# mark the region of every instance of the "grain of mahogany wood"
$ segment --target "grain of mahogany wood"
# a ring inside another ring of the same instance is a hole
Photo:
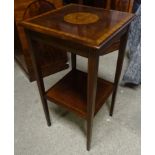
[[[26,75],[30,81],[34,81],[35,80],[35,76],[33,68],[28,44],[26,38],[23,28],[19,25],[20,22],[25,19],[34,17],[35,16],[50,10],[57,8],[62,7],[62,1],[60,0],[16,0],[14,1],[14,5],[15,25],[15,42],[19,42],[16,44],[15,49],[14,56],[15,54],[15,59],[21,67]],[[66,53],[59,51],[56,48],[54,53],[52,52],[48,53],[49,49],[48,50],[44,48],[44,50],[40,50],[39,55],[39,61],[42,66],[42,72],[43,76],[46,76],[62,70],[68,68],[68,65],[66,64],[67,60],[67,56]],[[38,47],[37,45],[36,48]]]

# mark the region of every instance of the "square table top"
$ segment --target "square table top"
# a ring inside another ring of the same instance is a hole
[[[123,27],[127,26],[133,20],[134,16],[133,14],[129,13],[112,10],[107,10],[100,8],[91,7],[82,5],[74,4],[70,4],[58,9],[57,9],[53,11],[50,11],[30,19],[23,21],[22,24],[25,28],[39,32],[43,33],[44,34],[50,35],[64,39],[71,40],[76,42],[81,43],[84,45],[94,47],[98,47],[112,35],[112,34],[117,33],[117,31]]]

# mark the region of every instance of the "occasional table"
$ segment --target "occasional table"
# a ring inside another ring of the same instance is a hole
[[[31,53],[33,61],[33,65],[35,70],[35,74],[37,78],[37,82],[47,123],[50,127],[51,123],[48,109],[47,100],[48,100],[57,104],[64,107],[70,111],[75,113],[79,116],[87,120],[87,150],[90,150],[92,133],[93,119],[102,106],[110,95],[112,94],[112,101],[111,105],[110,114],[112,117],[115,101],[116,95],[119,79],[121,72],[127,39],[129,26],[131,22],[134,18],[133,14],[111,10],[105,10],[103,9],[74,4],[70,4],[54,11],[50,11],[31,19],[24,21],[21,23],[25,30],[31,49]],[[41,73],[39,64],[37,60],[36,52],[33,47],[33,40],[38,40],[51,45],[71,52],[72,64],[72,70],[53,86],[49,90],[45,91],[43,79]],[[99,57],[109,53],[106,50],[110,45],[118,39],[122,40],[121,41],[119,51],[114,82],[113,83],[103,79],[98,78]],[[76,69],[76,55],[79,55],[88,58],[88,74],[81,71]]]

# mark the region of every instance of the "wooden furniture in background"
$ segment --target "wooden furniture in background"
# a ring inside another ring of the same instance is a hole
[[[30,18],[50,10],[55,9],[55,5],[56,7],[60,7],[63,5],[62,4],[61,0],[48,0],[50,1],[42,0],[15,0],[15,59],[25,72],[29,79],[31,81],[35,80],[35,76],[31,58],[30,53],[29,47],[27,42],[23,28],[18,24],[24,19]],[[42,75],[45,76],[49,75],[67,68],[68,67],[67,60],[67,54],[63,51],[57,48],[46,46],[43,45],[38,42],[39,43],[33,43],[36,45],[36,49],[38,52],[39,61],[41,66]]]
[[[83,118],[87,120],[87,150],[90,150],[91,141],[92,133],[93,119],[102,106],[110,95],[112,94],[112,100],[110,114],[112,117],[118,84],[119,79],[121,72],[127,39],[128,32],[129,26],[134,17],[132,14],[123,12],[115,11],[110,11],[102,9],[79,5],[71,4],[59,9],[29,20],[22,22],[31,48],[31,52],[36,75],[38,87],[42,101],[47,122],[50,127],[51,123],[47,103],[47,99],[52,102],[64,107],[70,111],[75,113]],[[51,44],[56,47],[58,46],[65,51],[72,52],[72,70],[56,84],[46,91],[44,88],[44,84],[42,76],[40,70],[40,66],[37,59],[34,45],[32,40],[39,40],[47,44]],[[99,57],[103,55],[107,54],[107,48],[110,47],[117,39],[120,39],[120,45],[119,50],[115,77],[113,82],[109,82],[109,81],[98,78]],[[88,74],[83,72],[76,69],[76,55],[79,55],[88,58]],[[72,16],[69,22],[64,20],[68,15]],[[98,20],[91,20],[91,17],[98,16]],[[89,12],[89,20],[87,19]],[[84,24],[81,22],[84,21]],[[86,14],[83,12],[87,12]],[[75,15],[77,12],[77,16]]]
[[[132,12],[133,4],[134,0],[106,0],[104,4],[104,6],[106,9],[110,9],[115,10],[127,12]],[[96,1],[95,1],[96,3],[98,2]]]
[[[134,0],[78,0],[77,2],[80,4],[89,5],[91,6],[104,8],[109,9],[122,11],[127,12],[132,12],[132,11]]]

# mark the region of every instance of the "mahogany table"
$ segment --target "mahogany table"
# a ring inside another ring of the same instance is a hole
[[[99,8],[95,8],[81,5],[74,4],[70,4],[62,8],[48,12],[31,19],[22,22],[21,24],[24,26],[31,49],[31,53],[39,90],[45,114],[48,126],[52,125],[51,124],[48,108],[47,101],[48,100],[57,104],[64,107],[70,111],[75,113],[83,118],[87,120],[87,150],[90,150],[92,133],[93,119],[102,106],[110,95],[112,94],[112,101],[111,105],[110,114],[112,117],[113,112],[117,89],[119,79],[121,72],[127,39],[129,26],[131,22],[134,18],[133,14],[111,10],[111,11]],[[43,42],[47,44],[51,44],[62,49],[66,49],[71,52],[72,64],[72,70],[64,77],[57,83],[49,89],[50,90],[45,91],[42,77],[39,64],[38,63],[35,50],[33,50],[33,40],[38,40]],[[118,57],[116,69],[115,78],[113,83],[103,79],[98,78],[99,57],[108,53],[106,50],[112,43],[119,39],[120,38],[121,42],[118,54]],[[79,55],[88,58],[88,73],[85,73],[76,69],[76,55]]]

